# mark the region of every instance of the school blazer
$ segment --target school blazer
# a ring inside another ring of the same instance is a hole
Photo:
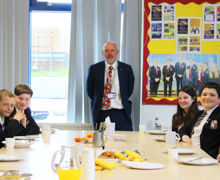
[[[25,114],[27,119],[27,123],[26,128],[23,128],[23,131],[18,134],[19,135],[21,136],[26,135],[33,135],[38,134],[40,133],[40,129],[38,125],[36,123],[31,114],[31,111],[29,107],[28,108],[24,110],[24,114]],[[10,116],[13,117],[16,113],[16,108],[14,108],[14,110]]]
[[[4,131],[2,125],[0,125],[0,144],[0,148],[4,146],[5,145],[1,143],[1,142],[5,140],[5,138],[12,137],[13,137],[17,135],[22,132],[23,129],[20,124],[17,120],[11,120],[7,117],[5,118],[4,127],[5,125]]]
[[[218,106],[210,115],[207,121],[204,125],[200,136],[200,144],[201,148],[211,156],[214,158],[216,158],[218,154],[218,152],[220,145],[220,106]],[[204,111],[200,111],[190,123],[186,126],[179,130],[180,137],[182,138],[183,135],[188,135],[190,138],[194,126],[196,122],[199,117],[203,112]]]

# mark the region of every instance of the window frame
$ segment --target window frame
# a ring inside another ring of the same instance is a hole
[[[29,50],[28,57],[28,84],[31,86],[31,51],[32,41],[31,43],[32,30],[31,13],[34,12],[54,12],[67,13],[71,13],[72,5],[73,4],[69,4],[65,3],[64,4],[60,3],[53,3],[41,2],[37,2],[37,0],[29,0],[29,41],[28,52]],[[41,122],[37,120],[36,120],[36,122]],[[64,122],[67,123],[69,122]]]

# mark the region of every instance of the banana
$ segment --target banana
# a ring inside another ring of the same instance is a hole
[[[96,158],[95,159],[95,164],[101,167],[106,169],[110,169],[110,170],[116,167],[116,163],[112,162],[108,162],[102,159]]]
[[[95,165],[95,170],[103,170],[105,168]]]
[[[142,160],[141,156],[137,153],[129,150],[126,150],[125,152],[126,154],[134,159],[137,159]]]
[[[117,152],[114,154],[118,159],[123,160],[128,160],[128,158],[126,156],[119,152]]]

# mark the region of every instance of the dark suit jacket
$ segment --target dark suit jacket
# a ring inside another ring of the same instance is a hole
[[[216,158],[218,154],[218,152],[220,145],[220,106],[218,106],[211,114],[208,119],[208,123],[205,123],[202,130],[200,137],[200,144],[201,148],[211,156],[214,158]],[[183,135],[188,135],[190,138],[194,125],[199,117],[203,112],[204,111],[200,111],[190,123],[186,126],[179,130],[180,137],[182,138]],[[213,129],[213,125],[214,121],[218,125],[214,128]]]
[[[10,120],[7,116],[5,119],[4,125],[5,127],[3,131],[3,129],[0,123],[0,142],[1,142],[5,140],[5,138],[12,137],[16,136],[17,135],[24,130],[23,129],[23,128],[17,120]],[[0,149],[3,146],[3,145],[4,144],[0,143]]]
[[[161,70],[159,66],[157,66],[157,71],[156,73],[155,66],[151,66],[149,70],[150,82],[151,83],[155,83],[155,78],[159,78],[160,80],[161,76]],[[159,80],[158,83],[160,82]]]
[[[197,65],[195,64],[193,64],[190,74],[191,78],[192,76],[193,82],[192,87],[196,88],[196,77]],[[188,64],[187,69],[190,69],[190,65],[189,66]]]
[[[191,70],[190,75],[194,75],[195,74],[197,69],[197,65],[195,64],[193,64],[192,67],[192,72]],[[189,65],[188,64],[187,69],[190,69],[191,65]]]
[[[105,61],[104,61],[97,63],[90,66],[88,72],[86,87],[87,94],[91,100],[91,108],[93,119],[94,126],[96,122],[99,122],[99,118],[100,112],[102,105],[102,100],[104,92],[104,87],[105,67]],[[118,61],[118,74],[120,90],[122,100],[122,104],[125,110],[127,116],[130,121],[131,121],[130,114],[131,116],[131,105],[132,105],[131,101],[129,101],[130,96],[132,95],[134,84],[134,78],[133,71],[130,65],[128,65],[124,63]]]
[[[183,76],[182,80],[182,84],[183,88],[185,86],[193,86],[193,80],[191,76],[189,76],[189,81],[186,76]]]
[[[208,81],[208,76],[206,72],[201,72],[201,80],[202,80],[200,83],[199,79],[199,75],[200,74],[196,73],[196,80],[195,85],[196,83],[196,89],[200,91],[203,85],[207,83]]]
[[[170,77],[170,81],[168,82],[173,81],[173,77],[175,70],[174,66],[172,65],[170,65],[169,72],[168,71],[168,66],[166,65],[164,66],[163,67],[162,73],[163,75],[163,81],[166,81],[166,77]]]
[[[186,69],[186,65],[183,61],[182,66],[181,68],[180,66],[180,62],[177,62],[175,65],[175,76],[177,80],[179,77],[178,75],[182,75],[182,78],[184,74]]]
[[[22,135],[20,136],[27,135],[31,135],[38,134],[40,133],[40,129],[33,118],[31,114],[31,111],[29,107],[26,110],[25,108],[24,114],[25,114],[27,119],[27,123],[26,128],[23,128],[23,131],[16,135]],[[16,108],[14,108],[14,110],[10,116],[11,117],[13,117],[16,113]]]

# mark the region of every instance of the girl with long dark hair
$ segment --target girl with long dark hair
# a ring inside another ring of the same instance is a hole
[[[184,126],[194,118],[194,117],[199,111],[197,103],[197,99],[196,92],[194,88],[190,86],[186,86],[182,88],[179,93],[179,98],[177,106],[177,113],[173,115],[172,122],[172,131],[177,131]]]

